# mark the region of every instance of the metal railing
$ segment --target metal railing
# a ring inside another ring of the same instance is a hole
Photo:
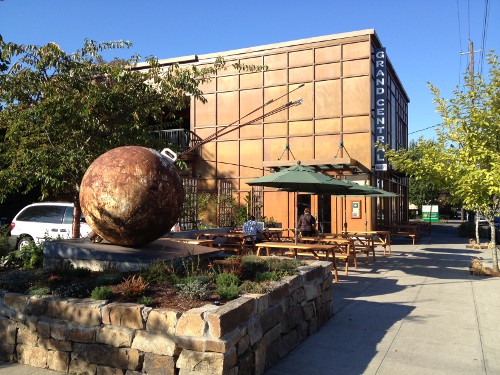
[[[170,129],[166,130],[161,130],[151,131],[152,135],[163,141],[169,145],[173,145],[183,151],[192,148],[201,142],[202,140],[199,136],[190,130],[182,129]],[[199,155],[199,148],[195,148],[193,151]]]

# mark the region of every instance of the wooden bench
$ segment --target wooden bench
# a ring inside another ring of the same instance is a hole
[[[414,246],[418,237],[416,228],[414,231],[395,230],[391,230],[390,233],[391,236],[408,237],[412,239],[412,243]]]
[[[415,245],[416,240],[416,236],[414,233],[398,231],[399,232],[391,232],[391,236],[397,236],[406,237],[410,237],[412,240],[412,244]]]

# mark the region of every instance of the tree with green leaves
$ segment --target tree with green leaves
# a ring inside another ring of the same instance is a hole
[[[176,65],[162,67],[156,58],[147,58],[147,69],[136,69],[140,56],[133,56],[129,59],[106,62],[103,57],[104,52],[130,47],[131,43],[123,41],[104,43],[86,40],[82,48],[74,53],[66,53],[55,42],[41,46],[6,43],[0,39],[0,60],[12,62],[5,71],[0,73],[0,101],[3,107],[0,118],[0,202],[10,194],[40,189],[42,199],[61,195],[72,196],[75,206],[73,232],[73,237],[79,237],[79,219],[81,212],[78,197],[81,180],[88,166],[100,155],[113,148],[126,145],[135,145],[157,148],[161,147],[150,134],[152,130],[171,128],[179,118],[175,116],[189,106],[189,96],[205,101],[199,86],[225,67],[225,61],[219,57],[212,66],[202,68]],[[238,69],[254,69],[237,65]]]
[[[417,206],[418,206],[421,211],[423,205],[428,205],[437,204],[442,190],[440,189],[441,181],[430,181],[427,179],[424,180],[418,177],[410,177],[409,184],[409,201]],[[413,160],[418,163],[419,159],[423,156],[418,151],[416,141],[410,141],[409,148]]]
[[[491,240],[490,245],[493,257],[493,269],[499,271],[495,235],[494,216],[499,214],[500,208],[500,67],[497,56],[493,52],[488,55],[489,73],[487,79],[471,72],[465,74],[464,90],[455,89],[453,99],[442,98],[439,89],[431,84],[430,88],[435,97],[434,101],[443,121],[437,128],[437,139],[433,141],[419,139],[414,149],[399,151],[387,150],[387,155],[391,164],[397,169],[405,172],[418,180],[431,181],[449,191],[452,196],[463,202],[464,208],[477,211],[485,217],[491,229]],[[414,159],[415,152],[422,156]]]

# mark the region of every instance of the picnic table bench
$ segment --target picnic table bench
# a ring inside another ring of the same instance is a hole
[[[420,238],[420,233],[419,228],[417,225],[405,224],[394,224],[396,225],[392,225],[389,227],[390,235],[393,236],[397,236],[410,237],[412,240],[413,245],[415,245],[416,241],[416,240]]]

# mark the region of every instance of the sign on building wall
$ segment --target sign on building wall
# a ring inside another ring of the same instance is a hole
[[[388,105],[387,100],[387,77],[386,56],[386,52],[385,48],[377,48],[375,51],[375,131],[376,142],[383,144],[388,144],[387,123],[387,109]],[[383,150],[375,149],[375,171],[387,171],[387,159],[385,158],[385,154]]]

